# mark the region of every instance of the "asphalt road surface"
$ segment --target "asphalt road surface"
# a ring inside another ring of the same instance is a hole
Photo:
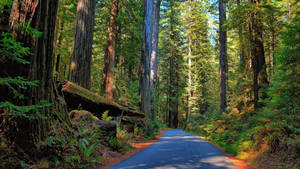
[[[209,143],[204,141],[200,137],[187,133],[180,129],[166,130],[163,135],[159,140],[138,153],[116,165],[113,166],[109,169],[194,169],[198,168],[205,169],[237,169],[223,153],[215,147]]]

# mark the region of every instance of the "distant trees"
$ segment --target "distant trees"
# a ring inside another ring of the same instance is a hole
[[[188,0],[183,6],[183,22],[185,34],[184,33],[185,42],[187,46],[184,52],[184,60],[185,69],[184,73],[186,90],[184,94],[183,94],[187,103],[186,114],[187,121],[192,115],[199,114],[204,114],[207,110],[209,106],[210,87],[213,87],[208,85],[212,78],[212,74],[214,71],[212,67],[213,58],[211,58],[212,52],[212,47],[209,41],[209,28],[207,18],[205,14],[206,8],[209,5],[202,1],[194,1]],[[201,6],[200,10],[196,10],[200,7]]]
[[[159,87],[160,93],[163,93],[163,96],[160,96],[160,101],[161,111],[163,111],[165,120],[169,127],[178,127],[179,121],[179,117],[180,95],[181,97],[183,87],[182,82],[183,61],[181,48],[182,42],[182,36],[180,33],[181,28],[180,17],[181,10],[179,1],[175,0],[163,1],[163,8],[168,10],[163,10],[162,17],[162,25],[164,25],[161,30],[161,38],[159,42],[160,44],[161,54],[159,68]],[[162,117],[162,115],[159,116]]]
[[[77,6],[77,11],[75,31],[74,38],[71,60],[70,65],[69,80],[76,83],[85,88],[89,89],[90,87],[91,58],[92,54],[93,35],[94,25],[94,17],[96,2],[96,0],[79,0]]]

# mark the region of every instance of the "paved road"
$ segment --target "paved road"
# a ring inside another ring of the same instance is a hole
[[[163,135],[159,140],[135,155],[112,167],[109,169],[194,169],[198,168],[205,169],[237,169],[223,153],[212,145],[204,141],[197,136],[184,132],[180,129],[166,130]]]

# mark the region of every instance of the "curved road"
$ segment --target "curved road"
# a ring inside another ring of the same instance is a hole
[[[194,169],[198,168],[205,169],[237,169],[223,153],[215,147],[209,143],[204,141],[200,137],[184,132],[180,129],[166,130],[163,135],[159,140],[138,153],[116,165],[111,167],[110,169]]]

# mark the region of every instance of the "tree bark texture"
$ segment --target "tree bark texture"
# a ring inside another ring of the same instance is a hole
[[[110,102],[105,99],[105,98],[86,89],[69,81],[66,81],[62,84],[60,84],[59,88],[61,92],[63,92],[64,97],[68,107],[70,110],[79,109],[86,110],[92,113],[96,116],[102,119],[102,115],[105,111],[109,110],[108,115],[113,117],[120,116],[123,111],[124,116],[133,116],[137,118],[144,118],[145,116],[144,114],[140,113],[136,110],[125,105],[121,105],[115,102]]]
[[[41,103],[41,100],[45,100],[53,105],[49,107],[43,107],[40,111],[39,109],[40,114],[47,117],[47,119],[37,118],[32,119],[17,117],[13,123],[15,125],[10,133],[13,133],[15,143],[17,144],[25,150],[34,154],[38,148],[38,143],[47,137],[51,125],[55,119],[70,125],[70,120],[66,112],[66,107],[62,105],[63,99],[59,97],[55,89],[53,78],[53,68],[54,64],[53,47],[54,35],[57,11],[58,4],[58,0],[14,0],[9,20],[10,30],[14,35],[14,37],[17,41],[22,42],[24,47],[30,47],[31,54],[23,57],[31,63],[27,65],[14,62],[14,61],[5,63],[4,65],[0,65],[1,69],[1,75],[12,77],[22,76],[31,81],[38,80],[38,86],[30,88],[24,91],[21,91],[25,96],[24,100],[17,100],[14,98],[0,98],[20,105],[36,105]],[[33,28],[42,33],[40,36],[36,37],[29,33],[25,33],[19,25],[24,23],[28,22],[30,27]],[[34,116],[34,112],[29,112]]]
[[[157,73],[158,55],[158,40],[159,30],[160,12],[160,8],[161,0],[155,0],[154,4],[153,15],[153,22],[152,39],[152,43],[151,60],[151,65],[150,63],[151,69],[151,79],[150,83],[152,87],[153,84],[155,84],[157,77]]]
[[[56,59],[55,69],[56,73],[56,80],[60,81],[59,80],[60,74],[60,60],[61,54],[59,54],[61,53],[57,54]],[[61,23],[60,30],[60,34],[58,40],[58,46],[56,47],[61,48],[61,46],[63,38],[63,34],[62,34],[64,26],[64,20],[62,20]]]
[[[219,44],[220,54],[219,58],[220,64],[220,111],[222,112],[226,111],[227,103],[226,97],[227,79],[228,66],[227,59],[227,32],[225,26],[224,28],[224,24],[226,21],[226,4],[225,0],[219,0]]]
[[[262,94],[262,98],[266,98],[266,94],[264,90],[268,82],[266,68],[266,63],[264,54],[264,50],[262,34],[263,33],[261,19],[260,21],[259,10],[259,0],[251,0],[250,2],[255,4],[254,10],[250,13],[249,22],[250,41],[251,49],[251,53],[250,51],[253,73],[253,82],[254,102],[254,106],[256,110],[259,106],[258,102],[259,98],[259,89],[261,88],[263,89]]]
[[[152,43],[152,16],[153,4],[153,0],[145,0],[144,3],[144,16],[143,33],[142,54],[141,60],[140,91],[141,100],[140,105],[141,112],[145,113],[146,117],[150,119],[152,119],[151,106],[150,83],[150,63],[151,59]]]
[[[88,89],[90,88],[90,78],[92,50],[93,39],[94,19],[96,0],[78,0],[77,10],[76,23],[72,54],[71,59],[70,67],[69,80],[76,83],[81,86]]]
[[[102,78],[102,85],[103,91],[105,91],[108,101],[113,101],[113,89],[112,91],[114,84],[114,69],[116,53],[116,40],[118,32],[117,27],[117,21],[116,21],[118,13],[118,0],[112,0],[110,12],[111,12],[109,28],[108,29],[108,42],[107,53],[105,57],[105,61],[103,73]]]

